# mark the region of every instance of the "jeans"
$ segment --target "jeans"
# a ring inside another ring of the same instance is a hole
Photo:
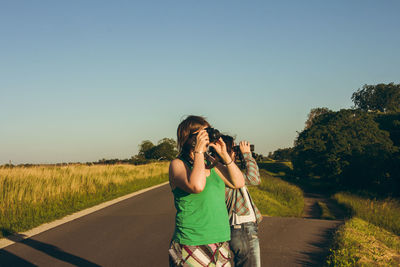
[[[234,255],[235,266],[261,267],[260,258],[260,251],[258,235],[258,228],[257,224],[252,222],[241,224],[241,228],[231,227],[231,234],[230,247]]]

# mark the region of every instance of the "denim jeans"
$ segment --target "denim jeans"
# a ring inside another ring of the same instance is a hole
[[[230,247],[234,255],[235,266],[261,267],[260,258],[260,251],[258,235],[258,227],[256,223],[249,222],[247,223],[241,224],[241,228],[231,227],[231,234]]]

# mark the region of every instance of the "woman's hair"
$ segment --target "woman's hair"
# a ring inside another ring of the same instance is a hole
[[[194,140],[191,140],[195,137],[190,135],[204,127],[210,127],[210,125],[206,120],[204,117],[191,115],[185,118],[179,125],[177,131],[177,143],[179,154],[189,154],[191,148]]]
[[[227,151],[230,155],[232,151],[234,146],[234,138],[232,136],[226,135],[221,135],[221,137],[225,143],[226,145]]]

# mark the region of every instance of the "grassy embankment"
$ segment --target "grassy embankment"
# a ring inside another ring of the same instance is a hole
[[[330,256],[327,260],[327,265],[332,266],[400,266],[400,201],[392,199],[380,200],[373,200],[345,193],[335,193],[336,188],[335,184],[326,183],[319,179],[308,179],[294,180],[286,175],[290,172],[292,168],[291,164],[287,162],[279,162],[269,161],[258,164],[260,167],[270,171],[267,174],[280,177],[285,180],[293,181],[300,187],[306,189],[311,192],[323,192],[326,194],[333,194],[333,197],[340,205],[345,206],[353,217],[346,221],[337,231],[334,238]],[[318,204],[322,212],[321,219],[335,219],[334,215],[325,203],[319,202]],[[271,200],[269,204],[267,201],[268,205],[274,204]],[[285,195],[284,192],[278,195]]]
[[[0,168],[0,238],[14,232],[24,231],[53,220],[61,218],[72,213],[138,190],[168,181],[168,162],[137,166],[131,165],[100,165],[88,166],[84,165],[54,166],[21,167],[9,168]]]
[[[251,195],[256,205],[263,215],[289,217],[299,217],[303,214],[304,202],[303,193],[300,188],[279,178],[285,175],[285,171],[280,168],[275,168],[275,164],[271,161],[267,162],[259,163],[260,168],[261,182],[260,186],[254,187],[250,186],[249,189]],[[286,164],[286,168],[290,169],[292,165]]]
[[[381,200],[373,200],[345,193],[338,193],[333,196],[340,204],[344,205],[351,210],[353,217],[340,227],[335,236],[331,254],[326,263],[331,266],[400,266],[400,201],[391,199]]]

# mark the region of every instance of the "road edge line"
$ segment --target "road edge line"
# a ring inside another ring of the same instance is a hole
[[[66,223],[82,217],[102,209],[110,206],[117,203],[135,196],[168,184],[168,181],[163,183],[134,192],[117,198],[97,205],[74,213],[66,216],[60,219],[47,223],[45,223],[30,230],[23,232],[11,235],[6,238],[4,237],[0,239],[0,249],[2,249],[13,244],[21,241],[28,238]]]

